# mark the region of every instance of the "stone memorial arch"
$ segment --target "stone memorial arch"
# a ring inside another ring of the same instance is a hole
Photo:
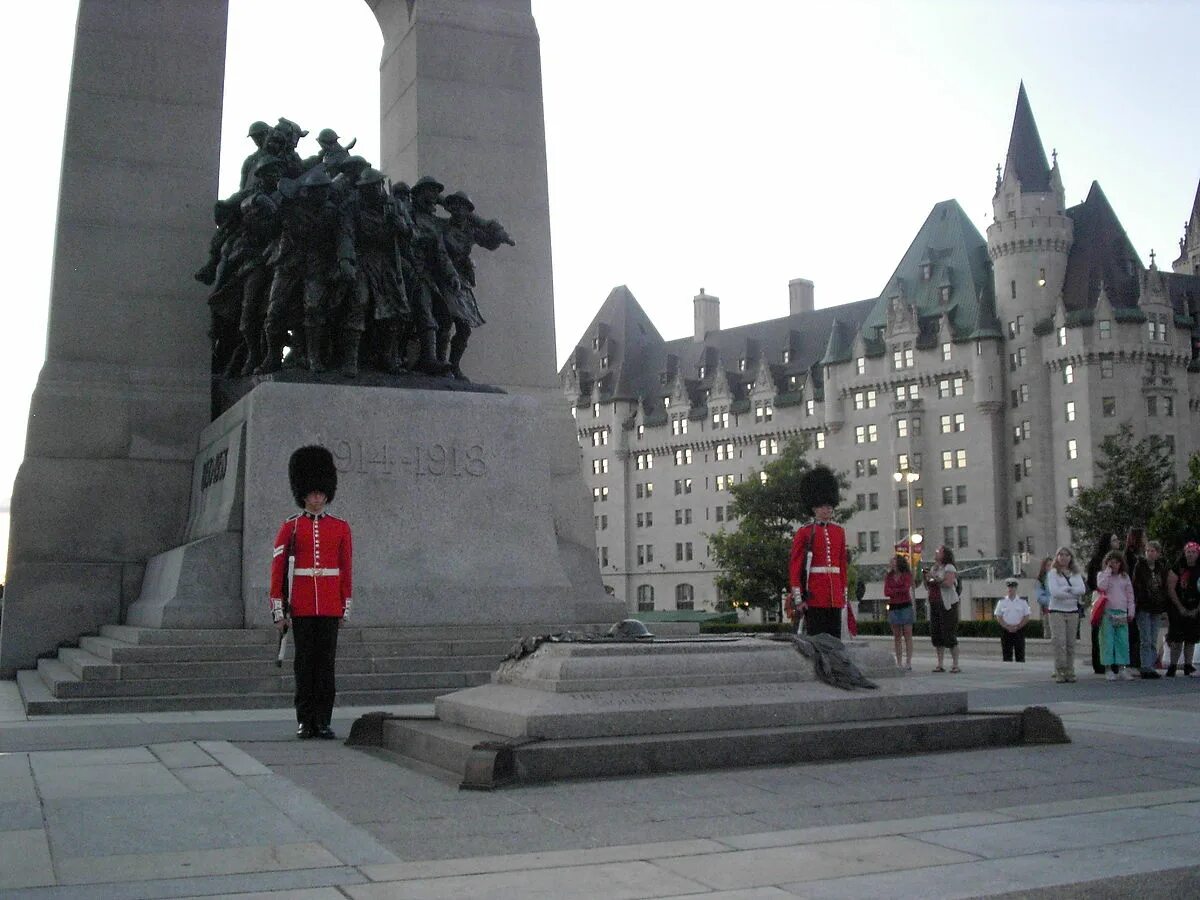
[[[122,618],[141,593],[146,561],[184,541],[198,436],[211,420],[206,290],[191,278],[212,230],[212,200],[217,196],[228,0],[80,0],[66,126],[45,363],[32,399],[26,451],[13,491],[9,573],[0,640],[0,671],[6,678],[56,646]],[[472,343],[471,378],[536,398],[547,419],[554,534],[574,584],[589,593],[600,590],[594,562],[594,540],[572,432],[557,389],[539,40],[528,0],[367,0],[385,37],[381,65],[381,168],[396,180],[434,173],[447,184],[467,188],[478,205],[507,225],[521,251],[479,259],[489,321]],[[263,116],[289,114],[264,100]]]

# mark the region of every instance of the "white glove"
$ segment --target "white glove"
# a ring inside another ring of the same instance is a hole
[[[352,599],[347,597],[344,603],[344,607],[343,620],[347,620],[351,617],[352,607]]]
[[[792,597],[794,605],[799,605],[805,602],[803,589],[800,587],[792,587]]]
[[[271,599],[271,611],[273,623],[277,623],[284,620],[284,616],[282,599]]]

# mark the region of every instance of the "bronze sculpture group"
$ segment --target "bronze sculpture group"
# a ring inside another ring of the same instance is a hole
[[[214,206],[217,229],[209,245],[209,260],[194,277],[213,288],[209,297],[214,375],[229,377],[271,374],[293,365],[318,373],[334,367],[344,377],[357,377],[360,365],[392,374],[414,371],[466,380],[460,365],[473,330],[485,323],[474,294],[476,282],[471,252],[476,245],[489,250],[514,243],[500,223],[477,216],[472,201],[461,190],[443,197],[443,184],[425,175],[411,187],[401,182],[394,185],[365,159],[350,153],[355,141],[343,146],[337,133],[327,128],[318,134],[319,153],[303,160],[295,149],[307,132],[283,117],[274,127],[257,121],[248,130],[258,149],[243,162],[239,191]],[[405,361],[410,342],[419,347],[411,366]]]

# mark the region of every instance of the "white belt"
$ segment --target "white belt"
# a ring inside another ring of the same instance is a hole
[[[299,576],[336,576],[340,575],[340,568],[296,568],[293,574]]]
[[[809,568],[809,573],[832,574],[840,573],[840,567],[822,566],[814,566]]]

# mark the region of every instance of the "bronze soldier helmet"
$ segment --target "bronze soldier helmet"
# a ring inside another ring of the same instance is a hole
[[[441,205],[448,210],[453,206],[459,206],[464,208],[469,212],[474,212],[475,206],[466,194],[460,190],[444,197],[441,201]]]
[[[333,183],[328,173],[323,166],[318,165],[308,170],[300,179],[300,186],[304,188],[327,187]]]
[[[265,121],[254,121],[249,127],[247,135],[249,137],[264,136],[272,129]]]
[[[800,498],[803,510],[810,511],[817,507],[825,505],[836,507],[840,501],[840,490],[836,475],[827,467],[823,465],[817,465],[803,475],[799,483]]]
[[[357,184],[359,187],[383,183],[386,176],[380,171],[374,168],[368,166],[361,174],[358,179]]]
[[[336,493],[338,478],[338,474],[331,452],[322,445],[309,445],[300,448],[293,452],[289,460],[288,471],[289,480],[294,499],[300,507],[304,506],[305,497],[311,492],[319,491],[325,494],[327,503],[331,503]]]
[[[440,194],[444,190],[444,186],[431,176],[423,176],[411,187],[411,192],[415,194],[425,190],[429,190],[436,194]]]
[[[338,142],[339,136],[334,129],[326,128],[319,132],[317,138],[317,142],[322,145],[330,144],[334,144]]]

